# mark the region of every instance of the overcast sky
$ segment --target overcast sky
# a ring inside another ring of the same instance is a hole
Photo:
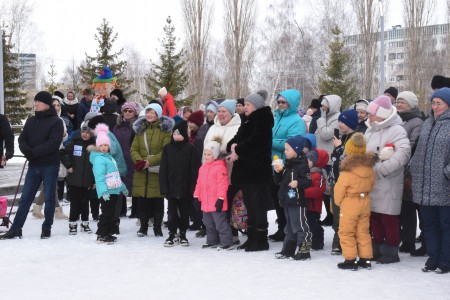
[[[181,38],[183,34],[181,5],[179,0],[128,0],[124,1],[112,0],[35,0],[34,5],[34,11],[32,21],[39,36],[35,49],[45,74],[53,58],[60,77],[63,69],[74,59],[78,62],[85,58],[85,51],[90,55],[95,55],[95,48],[97,44],[94,40],[94,36],[97,32],[96,28],[100,25],[103,18],[107,19],[119,36],[114,48],[131,45],[146,58],[156,58],[156,49],[160,47],[159,39],[163,37],[163,27],[169,14],[172,18],[176,36]],[[388,0],[390,4],[389,14],[385,25],[387,29],[394,25],[403,24],[402,17],[402,0]],[[213,33],[215,37],[223,35],[222,23],[223,19],[221,10],[223,5],[221,0],[215,0],[215,17],[213,23]],[[296,13],[298,21],[311,11],[314,0],[298,0],[298,7]],[[257,0],[259,8],[258,19],[260,24],[265,17],[264,12],[271,0]]]

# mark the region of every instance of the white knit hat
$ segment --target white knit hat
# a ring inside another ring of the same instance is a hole
[[[412,92],[408,91],[404,91],[400,93],[399,93],[396,99],[397,100],[402,99],[408,103],[408,104],[411,108],[412,109],[418,106],[418,99],[416,95]]]
[[[162,96],[163,97],[167,95],[167,93],[168,93],[166,88],[164,87],[163,87],[158,91],[158,95]]]

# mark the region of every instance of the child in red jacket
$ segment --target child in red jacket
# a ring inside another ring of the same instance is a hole
[[[312,244],[311,248],[314,250],[322,250],[324,246],[324,231],[321,224],[320,217],[321,214],[323,197],[326,189],[326,179],[322,169],[328,164],[329,156],[325,150],[316,148],[307,153],[306,155],[310,169],[312,180],[312,187],[305,189],[305,197],[307,200],[307,208],[306,217],[312,233]]]
[[[194,196],[201,204],[201,209],[203,212],[203,222],[206,228],[207,241],[203,248],[218,248],[218,250],[229,250],[233,249],[233,239],[231,229],[227,219],[227,215],[228,203],[227,199],[228,183],[228,173],[225,161],[221,159],[217,159],[220,153],[221,142],[220,138],[213,138],[213,140],[205,145],[203,153],[204,164],[200,167],[196,187],[194,192]]]

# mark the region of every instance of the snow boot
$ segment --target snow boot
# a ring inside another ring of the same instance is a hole
[[[369,259],[360,258],[357,262],[357,265],[362,268],[370,270],[371,268],[371,260]]]
[[[164,244],[164,247],[172,247],[176,245],[179,241],[179,240],[176,235],[176,233],[170,232],[169,231],[169,236],[166,240]]]
[[[147,236],[148,228],[147,226],[141,226],[137,233],[138,238],[139,237],[142,237]]]
[[[13,239],[17,238],[21,239],[22,237],[22,231],[21,229],[17,232],[9,230],[5,234],[1,235],[0,236],[0,240]]]
[[[356,261],[356,259],[351,260],[347,260],[347,258],[345,261],[337,264],[337,265],[339,269],[348,270],[356,271],[358,269],[358,265]]]
[[[196,232],[195,237],[198,238],[202,238],[206,236],[206,229],[204,228],[202,228]]]
[[[76,235],[77,233],[77,222],[69,222],[69,235]]]
[[[43,206],[41,205],[33,205],[32,214],[32,216],[38,219],[43,219],[44,217],[43,213],[42,212]]]
[[[400,252],[403,253],[413,253],[411,252],[415,251],[415,243],[413,242],[403,242],[399,249]]]
[[[162,227],[163,218],[164,214],[163,212],[155,211],[153,215],[154,217],[154,221],[153,230],[156,237],[161,237],[163,236]]]
[[[424,272],[435,272],[437,268],[437,266],[433,265],[428,265],[426,264],[421,270]]]
[[[40,238],[42,239],[46,239],[50,238],[51,234],[51,229],[46,228],[42,228],[42,230]]]
[[[380,245],[380,250],[381,256],[377,261],[378,264],[387,264],[400,262],[399,253],[399,249],[398,247],[385,244]]]
[[[381,257],[380,246],[382,245],[373,243],[372,245],[373,253],[373,260],[376,261]]]
[[[438,274],[446,274],[450,272],[450,267],[446,266],[440,266],[436,268],[435,273]]]
[[[66,220],[68,219],[67,215],[64,214],[62,208],[62,206],[58,207],[56,207],[55,210],[55,219],[62,220]]]
[[[285,237],[285,234],[283,230],[279,229],[276,233],[273,234],[268,236],[269,239],[274,242],[283,242]]]
[[[311,242],[303,242],[299,247],[297,252],[294,256],[293,259],[295,260],[302,261],[306,260],[311,259],[310,251],[311,247]]]
[[[111,228],[111,233],[114,235],[119,235],[120,233],[120,228],[119,230],[120,223],[120,219],[116,219],[118,220],[113,221],[112,230]]]
[[[186,237],[186,233],[185,231],[181,231],[179,235],[179,244],[182,246],[189,246],[189,242]]]
[[[80,223],[81,231],[83,232],[87,232],[85,233],[91,234],[92,232],[92,231],[89,226],[89,222],[87,221],[82,221],[81,225]]]
[[[237,250],[245,250],[252,244],[253,236],[253,229],[249,227],[247,230],[247,240],[241,245],[237,247]]]
[[[265,251],[269,249],[269,244],[267,238],[267,229],[258,229],[254,231],[254,237],[251,244],[244,250],[247,252]]]
[[[285,242],[281,251],[277,253],[275,253],[275,258],[278,259],[287,259],[293,257],[294,257],[296,248],[297,247],[296,243],[297,242],[293,240],[289,240]]]
[[[415,250],[410,252],[410,255],[414,257],[419,257],[426,256],[427,254],[426,247],[424,242],[422,242],[422,244],[419,248]]]

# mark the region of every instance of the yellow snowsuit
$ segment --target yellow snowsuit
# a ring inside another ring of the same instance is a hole
[[[354,154],[346,157],[341,164],[341,172],[337,182],[334,188],[334,198],[336,205],[340,206],[340,212],[339,237],[343,255],[346,260],[352,260],[358,257],[366,259],[372,259],[373,255],[371,238],[369,230],[370,220],[370,203],[369,192],[371,191],[375,181],[375,174],[373,168],[375,164],[375,156],[372,154]]]

